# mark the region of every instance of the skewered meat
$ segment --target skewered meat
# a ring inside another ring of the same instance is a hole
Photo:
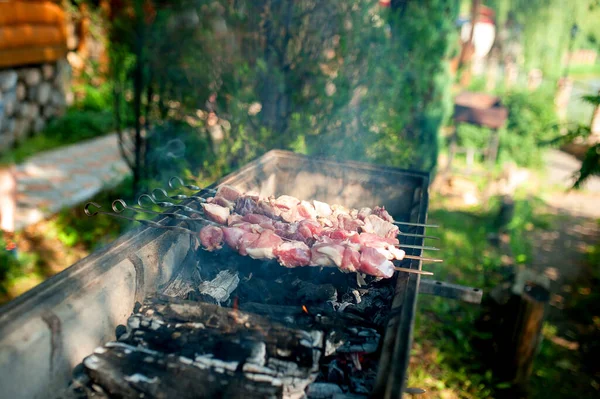
[[[239,227],[221,227],[223,234],[225,243],[231,248],[235,250],[239,250],[239,244],[243,235],[248,232]]]
[[[236,189],[230,186],[224,185],[219,187],[216,193],[215,197],[221,197],[229,201],[234,202],[240,197],[242,196],[242,193]]]
[[[394,273],[394,266],[392,262],[385,257],[381,252],[374,248],[365,248],[361,250],[360,261],[360,271],[373,276],[390,278]]]
[[[372,213],[372,209],[367,207],[363,207],[358,211],[357,218],[364,221],[364,219]]]
[[[393,224],[382,219],[378,216],[371,214],[365,218],[362,228],[364,232],[376,234],[382,237],[391,238],[396,237],[399,233],[399,228]]]
[[[201,229],[199,234],[201,243],[204,248],[209,251],[212,251],[216,249],[221,249],[223,244],[224,234],[221,228],[216,226],[211,225],[207,225]]]
[[[298,242],[284,242],[275,249],[274,253],[281,265],[288,267],[306,266],[310,264],[311,258],[311,250],[305,243],[296,241]]]
[[[375,206],[372,211],[372,215],[373,214],[390,223],[394,223],[394,220],[384,207]]]
[[[313,203],[316,212],[318,217],[327,218],[332,215],[333,212],[329,204],[322,202],[314,200]]]
[[[306,201],[302,200],[304,201],[301,201],[297,208],[299,216],[305,219],[307,219],[316,220],[318,215],[314,207],[310,202]]]
[[[245,247],[246,252],[251,258],[256,259],[271,259],[275,258],[274,250],[278,248],[278,246],[282,244],[284,241],[271,230],[264,230],[260,235],[258,239],[254,241]]]
[[[202,204],[205,213],[208,218],[213,221],[220,224],[226,224],[228,218],[230,214],[230,209],[216,204],[210,203]]]
[[[344,250],[342,261],[341,269],[347,271],[351,272],[355,272],[360,269],[360,252],[354,248],[350,246],[346,246]]]
[[[311,248],[311,265],[318,266],[334,266],[341,267],[345,248],[343,245],[327,242],[316,242]]]

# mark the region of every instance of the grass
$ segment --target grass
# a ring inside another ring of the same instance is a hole
[[[487,313],[485,295],[510,275],[514,267],[530,264],[532,257],[532,230],[556,230],[559,218],[545,212],[546,207],[540,199],[521,193],[515,199],[515,213],[508,230],[510,245],[502,250],[488,243],[488,234],[495,230],[498,201],[494,200],[482,206],[453,210],[447,200],[436,195],[432,196],[429,221],[445,227],[436,232],[440,236],[445,262],[439,266],[428,265],[428,269],[435,272],[435,279],[484,289],[484,303],[481,307],[435,297],[420,296],[414,334],[417,338],[414,343],[409,372],[409,386],[423,388],[429,391],[419,398],[474,398],[515,397],[511,390],[511,385],[494,377],[493,368],[494,359],[489,349],[493,336],[483,322]],[[535,364],[530,386],[530,398],[597,397],[600,373],[595,361],[590,362],[593,367],[585,366],[585,356],[574,350],[559,328],[556,316],[550,314],[544,326],[542,343]],[[585,279],[583,293],[595,293],[573,298],[574,305],[569,307],[567,313],[559,312],[571,324],[577,308],[584,314],[581,324],[597,333],[587,340],[593,357],[586,357],[594,360],[600,353],[599,337],[600,325],[600,277],[594,289],[589,288],[592,280]],[[595,264],[596,276],[600,276],[600,249],[593,249],[590,264]],[[593,308],[588,304],[591,300],[597,301]],[[580,309],[594,309],[587,313]]]

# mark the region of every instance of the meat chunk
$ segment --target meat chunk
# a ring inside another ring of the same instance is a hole
[[[384,220],[379,217],[375,215],[371,214],[365,218],[364,223],[362,227],[362,231],[369,233],[373,233],[382,237],[391,238],[397,237],[399,233],[399,228],[393,224]]]
[[[238,252],[242,255],[244,256],[249,255],[248,250],[249,247],[260,238],[260,234],[256,233],[249,232],[245,232],[240,238],[238,242]]]
[[[348,214],[337,214],[338,224],[338,228],[343,230],[357,232],[363,225],[364,227],[364,222],[358,219],[354,219]]]
[[[390,223],[394,223],[394,220],[384,207],[375,206],[373,209],[372,214],[377,216],[386,221]]]
[[[245,250],[250,257],[254,259],[271,259],[275,258],[274,250],[280,246],[284,241],[271,230],[264,230],[260,235],[258,239],[254,241],[250,244],[246,246]]]
[[[340,267],[341,269],[349,272],[353,272],[357,271],[360,267],[360,252],[351,246],[347,245],[344,250],[343,254],[342,263]]]
[[[233,213],[232,215],[231,213],[227,220],[227,225],[232,226],[241,223],[245,222],[244,221],[243,217],[240,215]]]
[[[392,262],[386,258],[387,257],[374,248],[365,248],[361,250],[360,263],[360,271],[373,276],[388,278],[392,277],[394,273],[394,266]]]
[[[239,227],[221,227],[225,243],[231,248],[235,250],[239,250],[239,244],[241,239],[244,234],[249,233],[243,229]]]
[[[226,185],[225,185],[218,187],[215,197],[221,197],[229,201],[234,202],[243,195],[242,194],[242,193],[233,187]]]
[[[316,211],[314,207],[310,202],[302,200],[300,203],[297,207],[298,213],[299,216],[305,219],[316,220],[317,216],[318,216]]]
[[[329,204],[322,202],[314,200],[313,203],[316,212],[318,217],[327,218],[332,215],[333,212]]]
[[[217,249],[221,249],[224,237],[223,232],[220,227],[215,226],[211,225],[208,225],[203,227],[200,231],[199,235],[202,246],[208,251],[212,251]]]
[[[317,242],[312,246],[311,251],[311,265],[320,266],[334,266],[341,267],[345,248],[343,245],[327,242]]]
[[[376,234],[363,232],[358,235],[351,237],[351,242],[359,244],[363,247],[382,248],[387,248],[390,246],[399,245],[399,241],[396,237],[392,238],[388,238],[382,237]]]
[[[237,199],[235,205],[234,210],[236,214],[245,215],[251,213],[257,213],[259,207],[257,201],[253,198],[246,195]]]
[[[217,223],[225,225],[230,214],[230,209],[213,203],[206,203],[202,204],[204,211],[205,215],[211,220]]]
[[[274,251],[274,253],[281,265],[288,267],[306,266],[310,264],[311,258],[311,250],[307,245],[301,242],[282,242]]]
[[[372,209],[367,207],[363,207],[358,211],[357,218],[364,221],[364,219],[372,213]]]

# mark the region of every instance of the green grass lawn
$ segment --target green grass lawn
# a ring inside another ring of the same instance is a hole
[[[441,247],[440,255],[445,261],[439,265],[427,265],[426,269],[435,272],[436,279],[484,289],[484,304],[480,306],[467,304],[442,298],[421,295],[419,299],[414,335],[415,339],[409,371],[409,386],[423,388],[429,392],[420,398],[471,398],[514,397],[509,384],[494,378],[492,367],[494,360],[488,353],[492,334],[480,323],[486,313],[485,296],[511,273],[511,265],[526,265],[531,262],[532,252],[531,231],[535,229],[551,230],[556,227],[556,216],[545,214],[540,199],[517,196],[513,221],[509,227],[511,258],[488,242],[488,233],[493,232],[498,208],[492,200],[489,204],[468,209],[452,210],[445,199],[433,195],[429,221],[444,227],[434,231],[441,239],[437,246]],[[584,372],[584,359],[578,352],[560,345],[561,340],[556,338],[558,329],[552,316],[548,316],[543,329],[544,338],[534,365],[534,371],[530,385],[532,398],[596,397],[598,376],[593,379],[589,371]],[[587,325],[593,325],[595,319],[600,327],[599,310],[587,318]],[[582,301],[574,300],[577,304],[572,309],[583,306]]]

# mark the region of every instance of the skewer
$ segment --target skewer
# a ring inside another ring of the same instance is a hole
[[[174,176],[169,179],[168,184],[171,189],[175,189],[181,187],[188,188],[186,189],[197,191],[206,191],[216,193],[216,190],[212,189],[202,188],[198,186],[190,184],[186,185],[182,179],[176,176]],[[178,186],[172,183],[175,181],[178,183]]]
[[[142,194],[138,199],[138,205],[142,208],[144,208],[143,199],[147,199],[151,204],[156,205],[162,208],[170,208],[172,207],[179,208],[187,212],[193,213],[197,213],[202,211],[191,208],[185,205],[177,204],[173,203],[169,201],[159,201],[153,196],[146,194]]]
[[[404,233],[400,231],[398,235],[402,235],[403,236],[420,238],[427,239],[432,239],[439,240],[439,237],[423,235],[415,234]]]
[[[84,212],[88,217],[95,216],[101,214],[130,221],[137,222],[147,226],[182,232],[193,235],[195,237],[199,240],[198,233],[180,226],[165,226],[159,223],[155,222],[151,220],[137,219],[123,215],[119,214],[127,208],[125,208],[118,210],[112,209],[116,212],[107,212],[98,210],[103,207],[95,202],[88,202],[84,207]],[[90,211],[90,207],[94,207],[98,209],[94,211]]]
[[[420,249],[425,250],[438,251],[439,249],[439,248],[427,246],[420,246],[416,245],[402,244],[402,243],[398,245],[395,245],[396,247],[414,249]]]
[[[161,188],[156,188],[151,192],[151,197],[158,201],[165,201],[170,199],[179,201],[183,200],[192,199],[199,201],[201,203],[205,203],[206,199],[202,197],[193,195],[187,196],[189,195],[177,194],[169,196],[165,190]],[[161,198],[155,193],[160,193],[162,197]]]
[[[393,224],[398,225],[404,225],[418,227],[434,228],[438,228],[440,226],[438,225],[424,224],[418,223],[402,222],[394,221]]]
[[[426,271],[419,270],[406,268],[400,267],[394,267],[395,270],[398,271],[416,274],[425,275],[433,275],[434,273]]]
[[[439,263],[443,262],[443,259],[438,259],[432,258],[422,257],[411,255],[404,255],[405,260],[406,259],[410,259],[419,260],[426,262]]]

